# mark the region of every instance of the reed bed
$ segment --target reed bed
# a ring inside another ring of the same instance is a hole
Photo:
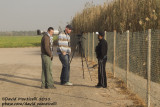
[[[71,23],[74,28],[74,32],[79,33],[82,31],[84,32],[88,32],[103,31],[113,32],[113,30],[117,30],[117,32],[122,32],[122,33],[127,30],[130,30],[131,32],[144,31],[148,29],[154,29],[152,30],[159,29],[160,29],[160,0],[112,0],[114,1],[108,3],[106,2],[102,5],[95,5],[92,3],[86,3],[85,7],[81,12],[77,12],[77,13],[73,18],[71,22]]]

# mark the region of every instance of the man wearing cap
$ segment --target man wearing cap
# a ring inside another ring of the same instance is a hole
[[[52,75],[52,67],[53,51],[53,37],[52,37],[54,30],[52,27],[49,27],[47,32],[42,34],[44,35],[43,36],[41,42],[41,51],[42,67],[42,75],[41,79],[42,81],[41,88],[43,89],[47,88],[48,89],[55,89],[56,87],[55,88],[54,83]]]
[[[96,53],[96,54],[98,61],[98,84],[96,86],[97,88],[104,87],[102,88],[107,88],[107,81],[105,68],[106,64],[107,58],[108,45],[106,40],[104,38],[104,32],[99,32],[98,36],[99,42],[97,46],[96,47],[96,51],[95,49]]]
[[[60,33],[58,37],[59,41],[58,39],[58,44],[57,53],[59,54],[59,58],[62,64],[62,69],[60,78],[61,82],[61,86],[62,85],[72,86],[73,84],[69,81],[70,75],[70,63],[69,63],[71,51],[70,42],[70,34],[72,30],[72,29],[71,25],[67,25],[64,32]]]

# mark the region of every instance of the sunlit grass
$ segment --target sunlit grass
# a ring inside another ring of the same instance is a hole
[[[39,47],[41,43],[41,40],[42,36],[0,36],[0,48],[10,48],[25,47]],[[54,39],[55,40],[58,38],[55,36]]]

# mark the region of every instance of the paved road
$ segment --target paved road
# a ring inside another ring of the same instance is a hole
[[[85,79],[82,78],[81,60],[77,57],[74,58],[71,67],[71,81],[75,85],[70,87],[68,86],[63,86],[59,85],[60,80],[59,80],[61,69],[61,64],[57,55],[54,56],[53,65],[53,76],[57,89],[49,89],[45,90],[40,88],[41,82],[40,83],[41,73],[41,65],[40,52],[40,48],[0,48],[0,106],[5,102],[3,98],[6,98],[6,104],[19,104],[23,102],[27,102],[28,104],[33,104],[32,106],[24,106],[27,107],[54,107],[50,105],[46,106],[42,105],[37,106],[31,102],[36,102],[35,104],[40,104],[41,102],[49,104],[55,104],[54,106],[59,107],[131,107],[140,106],[141,104],[137,99],[134,94],[129,94],[123,90],[120,86],[120,82],[116,79],[115,79],[108,73],[108,84],[109,86],[107,90],[102,88],[98,89],[94,87],[97,82],[97,69],[90,72],[94,81],[90,81],[89,75],[86,68],[85,71]],[[5,107],[22,107],[22,105],[16,106],[2,106]],[[30,99],[35,97],[35,99]],[[44,98],[46,99],[39,99]]]

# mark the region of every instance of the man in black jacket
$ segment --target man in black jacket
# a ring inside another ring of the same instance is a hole
[[[97,88],[104,87],[102,88],[107,88],[107,81],[105,68],[106,64],[107,58],[108,45],[106,40],[104,38],[104,32],[99,32],[98,36],[99,42],[97,46],[96,47],[96,51],[95,49],[98,61],[98,84],[96,86]]]

